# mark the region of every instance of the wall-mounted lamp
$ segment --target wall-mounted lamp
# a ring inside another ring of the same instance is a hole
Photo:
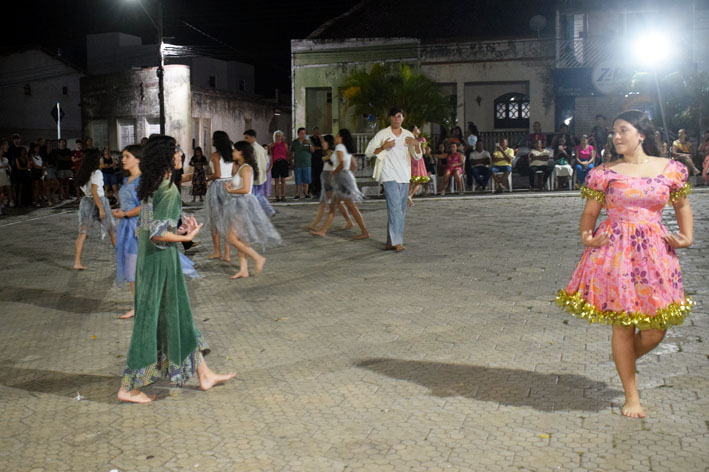
[[[273,111],[274,116],[280,116],[281,114],[281,112],[279,108],[274,108]]]

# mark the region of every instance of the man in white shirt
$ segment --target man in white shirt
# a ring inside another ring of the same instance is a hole
[[[258,177],[254,181],[252,192],[257,198],[267,216],[272,217],[275,213],[264,193],[264,188],[268,178],[268,157],[265,149],[256,140],[256,132],[252,129],[244,131],[244,140],[251,144],[254,151],[254,156],[258,170]]]
[[[489,152],[483,149],[483,145],[482,141],[477,141],[474,149],[469,156],[469,162],[472,179],[474,179],[478,186],[478,191],[484,191],[486,188],[491,175],[490,164],[491,166],[491,156]]]
[[[411,177],[411,157],[417,160],[421,159],[422,155],[420,144],[414,137],[412,133],[401,127],[405,116],[400,108],[392,108],[389,113],[390,126],[378,132],[367,146],[366,153],[368,157],[377,156],[373,177],[385,188],[388,215],[387,242],[385,249],[400,252],[405,250],[403,242],[405,215],[407,206],[409,185]]]

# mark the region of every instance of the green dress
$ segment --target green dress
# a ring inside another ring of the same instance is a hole
[[[120,387],[126,390],[139,388],[164,378],[181,385],[195,373],[200,361],[199,353],[208,354],[209,348],[194,324],[186,285],[176,243],[155,242],[151,238],[175,231],[181,212],[181,199],[178,189],[168,180],[163,180],[153,197],[142,205],[137,231],[139,240],[135,286],[135,315],[133,332],[125,370]]]

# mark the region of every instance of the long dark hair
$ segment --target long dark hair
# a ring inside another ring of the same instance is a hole
[[[233,162],[232,149],[232,142],[228,135],[225,131],[215,131],[212,138],[214,147],[215,147],[221,156],[224,162]]]
[[[645,135],[642,145],[643,151],[649,156],[660,156],[660,152],[655,141],[655,129],[646,113],[638,110],[629,110],[619,114],[613,119],[613,123],[618,120],[623,120],[629,123],[641,133]]]
[[[76,178],[76,183],[78,187],[85,185],[90,179],[93,172],[99,169],[101,156],[100,152],[95,147],[87,150],[81,162]]]
[[[330,152],[334,152],[335,145],[334,141],[334,137],[332,135],[328,134],[323,136],[323,140],[327,142],[328,144],[328,149]]]
[[[170,136],[153,134],[149,137],[147,142],[143,149],[143,156],[140,162],[140,169],[142,174],[137,192],[139,200],[143,201],[149,199],[159,187],[162,182],[165,178],[166,174],[174,172],[174,156],[176,148],[176,140]]]
[[[353,137],[348,129],[343,128],[339,130],[338,134],[342,139],[342,143],[350,154],[354,154],[356,151],[356,146],[355,148]]]
[[[244,160],[244,163],[250,165],[252,168],[253,176],[254,180],[258,180],[259,170],[255,160],[253,149],[252,145],[246,141],[239,141],[234,144],[234,149],[241,152]]]

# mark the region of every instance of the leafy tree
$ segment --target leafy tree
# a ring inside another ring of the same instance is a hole
[[[438,85],[424,74],[415,72],[411,66],[402,64],[394,65],[375,64],[370,71],[354,71],[343,81],[342,92],[346,100],[345,110],[351,108],[358,114],[374,116],[379,128],[387,127],[388,113],[392,106],[398,106],[403,109],[406,117],[406,123],[420,127],[429,122],[437,123],[449,128],[454,110],[449,98],[441,93]]]

